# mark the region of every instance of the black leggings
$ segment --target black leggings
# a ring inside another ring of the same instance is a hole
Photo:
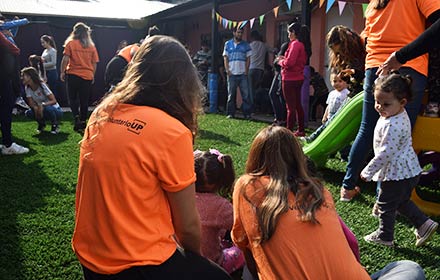
[[[80,121],[85,122],[87,118],[88,110],[88,106],[89,98],[92,86],[92,80],[85,80],[78,76],[69,74],[67,77],[67,88],[69,103],[73,116],[75,117],[79,116]]]
[[[195,280],[199,279],[222,280],[231,279],[227,272],[224,271],[220,266],[197,254],[190,252],[177,249],[171,257],[163,263],[159,265],[149,265],[132,267],[116,274],[109,275],[99,274],[92,271],[83,266],[84,276],[85,280],[136,280],[159,279],[172,279]]]

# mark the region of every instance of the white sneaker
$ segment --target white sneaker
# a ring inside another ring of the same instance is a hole
[[[424,245],[432,236],[436,231],[439,225],[438,223],[430,219],[428,219],[424,224],[417,229],[415,230],[416,240],[416,247],[419,247]]]
[[[15,143],[11,143],[13,144],[9,147],[2,146],[1,151],[2,154],[5,155],[23,154],[28,153],[29,151],[29,149],[25,147],[19,145]]]

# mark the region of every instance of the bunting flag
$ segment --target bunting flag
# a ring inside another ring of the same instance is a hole
[[[227,20],[223,18],[222,20],[222,24],[225,29],[227,29],[228,25],[228,21]]]
[[[363,16],[365,19],[365,13],[368,6],[368,4],[364,3],[362,4],[363,12]]]
[[[262,25],[265,15],[266,14],[264,14],[260,16],[259,19],[260,25]]]
[[[324,3],[324,0],[320,0],[319,5],[320,9],[323,5]]]
[[[228,21],[228,28],[231,29],[232,25],[232,21]]]
[[[345,1],[338,1],[339,13],[339,15],[342,15],[343,11],[345,7],[346,3]]]
[[[252,29],[255,19],[256,18],[252,18],[251,20],[250,18],[250,28]]]
[[[273,10],[275,17],[276,19],[278,15],[279,5],[277,8],[276,6]],[[260,24],[261,26],[261,23]]]
[[[238,26],[241,28],[242,28],[247,24],[248,20],[242,21],[242,24]]]
[[[287,5],[289,10],[291,10],[292,2],[292,0],[286,0]]]
[[[327,0],[326,13],[328,13],[328,12],[336,0]]]
[[[235,21],[232,22],[232,26],[234,29],[237,25],[237,22]]]
[[[221,20],[221,16],[217,13],[216,12],[216,17],[217,21],[220,21]]]

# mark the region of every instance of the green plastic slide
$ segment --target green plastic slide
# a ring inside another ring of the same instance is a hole
[[[330,123],[314,141],[305,145],[303,148],[304,154],[314,161],[317,166],[324,166],[329,155],[336,153],[338,151],[350,143],[356,136],[360,126],[363,102],[363,91],[352,98],[337,114]]]

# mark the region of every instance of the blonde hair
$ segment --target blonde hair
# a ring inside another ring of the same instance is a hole
[[[67,43],[73,40],[79,40],[83,48],[87,48],[91,46],[94,46],[94,43],[90,35],[91,31],[90,27],[85,24],[81,22],[77,22],[74,26],[72,31],[69,36],[66,40],[64,44],[64,48],[67,44]]]
[[[307,222],[318,223],[315,213],[324,202],[323,193],[323,187],[318,180],[310,177],[307,167],[307,161],[302,151],[301,147],[290,130],[279,126],[269,126],[260,131],[252,143],[245,169],[249,179],[246,185],[253,182],[262,176],[269,176],[269,183],[262,188],[266,195],[260,205],[255,205],[260,228],[262,236],[260,242],[268,241],[274,233],[278,221],[281,215],[289,210],[288,197],[289,192],[293,192],[295,196],[294,208],[299,211],[299,220]],[[252,199],[245,195],[245,189],[243,188],[243,195],[248,201],[252,203]]]
[[[203,93],[203,87],[198,77],[198,73],[191,61],[191,59],[181,43],[171,37],[158,35],[150,37],[144,41],[130,63],[123,79],[115,88],[112,92],[103,99],[94,111],[95,120],[87,128],[88,131],[91,126],[98,125],[110,118],[117,105],[122,103],[143,106],[155,107],[167,113],[181,122],[196,135],[197,129],[197,115],[202,112],[201,97]],[[88,136],[92,138],[95,136]]]

